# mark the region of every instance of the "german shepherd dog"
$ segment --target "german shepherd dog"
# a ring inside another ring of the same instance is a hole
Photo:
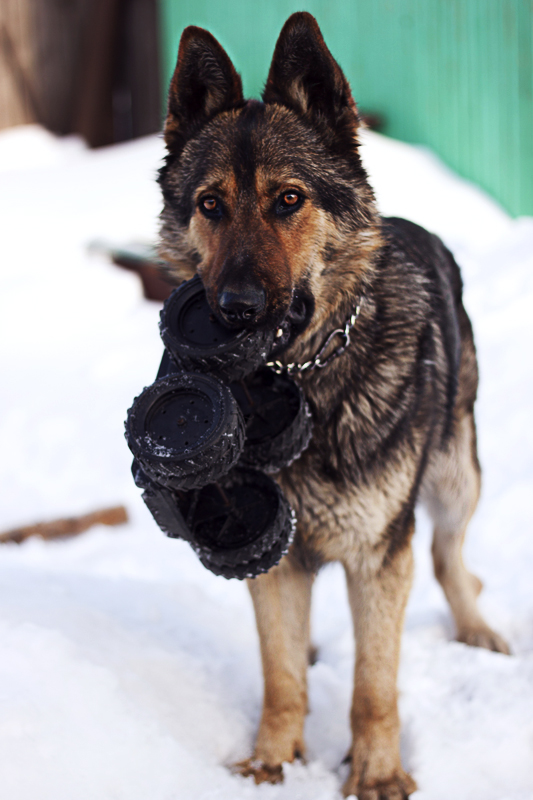
[[[380,217],[358,151],[359,118],[347,80],[326,46],[314,17],[298,12],[287,19],[277,42],[262,101],[243,99],[241,80],[225,51],[206,30],[189,26],[183,33],[170,91],[164,134],[168,156],[159,176],[164,198],[161,251],[174,277],[184,281],[199,272],[213,313],[228,325],[276,330],[274,358],[284,364],[301,365],[313,360],[332,331],[353,325],[349,346],[341,353],[342,337],[333,337],[322,358],[323,369],[291,368],[309,401],[315,424],[311,445],[297,461],[276,476],[298,517],[297,531],[290,551],[271,572],[249,581],[259,631],[265,686],[263,712],[253,757],[237,767],[258,782],[282,780],[282,764],[304,756],[303,728],[307,708],[306,675],[310,646],[309,621],[312,580],[322,564],[340,560],[345,570],[357,646],[351,721],[354,737],[349,754],[351,770],[343,791],[362,800],[404,799],[417,787],[400,763],[396,680],[403,620],[413,569],[411,545],[416,500],[425,502],[434,522],[433,568],[454,613],[459,641],[508,653],[506,642],[489,628],[475,605],[482,583],[467,571],[460,556],[465,530],[478,500],[480,481],[473,410],[477,386],[477,366],[471,326],[461,301],[462,283],[454,258],[438,238],[406,220]]]

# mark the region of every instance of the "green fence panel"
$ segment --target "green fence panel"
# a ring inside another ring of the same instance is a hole
[[[533,213],[533,0],[307,0],[304,5],[294,0],[264,0],[263,4],[247,0],[160,0],[165,82],[167,86],[175,65],[179,38],[184,27],[193,24],[208,28],[224,45],[242,76],[247,96],[259,96],[267,74],[274,46],[283,22],[294,11],[307,10],[317,17],[328,45],[349,78],[356,101],[363,110],[382,114],[385,121],[384,133],[408,142],[428,145],[457,172],[481,185],[513,215]]]

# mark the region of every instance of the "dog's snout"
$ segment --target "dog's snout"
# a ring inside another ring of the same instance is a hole
[[[262,289],[247,289],[249,290],[239,292],[231,290],[224,290],[219,295],[218,302],[220,311],[224,318],[230,323],[241,323],[245,324],[253,321],[265,309],[266,301],[265,291]]]

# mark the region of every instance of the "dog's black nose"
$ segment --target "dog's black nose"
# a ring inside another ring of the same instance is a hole
[[[247,323],[251,322],[264,310],[266,301],[265,293],[263,289],[251,289],[242,292],[226,291],[221,292],[219,296],[219,308],[224,318],[230,323]]]

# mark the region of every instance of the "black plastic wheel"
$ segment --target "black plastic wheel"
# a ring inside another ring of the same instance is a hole
[[[199,554],[199,559],[204,566],[216,575],[229,579],[235,578],[242,580],[249,578],[255,578],[260,574],[265,573],[278,564],[283,556],[287,553],[292,539],[293,529],[292,525],[286,529],[286,530],[272,548],[260,557],[249,562],[244,562],[234,566],[221,565],[215,564],[208,558]]]
[[[313,425],[310,411],[301,388],[289,377],[277,374],[268,368],[263,368],[239,384],[232,384],[231,389],[239,404],[244,415],[246,428],[246,440],[241,459],[242,464],[268,472],[275,472],[297,459],[310,443]]]
[[[278,485],[263,473],[255,470],[236,468],[221,481],[190,494],[188,509],[182,508],[182,512],[193,538],[191,543],[205,566],[217,574],[242,578],[265,572],[278,562],[289,546],[294,528],[294,516],[289,504]]]
[[[188,491],[175,490],[161,485],[149,478],[135,459],[131,468],[136,485],[143,490],[143,499],[160,529],[171,538],[181,538],[189,542],[198,555],[202,564],[215,574],[231,579],[252,578],[267,571],[279,562],[289,549],[295,526],[294,514],[278,486],[270,478],[254,470],[237,469],[223,480],[223,484],[213,484],[198,490]]]
[[[214,316],[207,302],[204,287],[198,275],[173,291],[161,310],[160,329],[161,337],[172,359],[185,371],[197,371],[223,378],[227,381],[240,380],[266,361],[272,347],[273,333],[269,331],[259,331],[237,330],[226,327]]]
[[[193,538],[181,511],[187,507],[187,497],[189,493],[171,489],[153,481],[143,472],[138,462],[134,460],[132,466],[132,471],[135,483],[141,489],[144,502],[160,529],[170,538],[181,538],[191,543]]]
[[[245,432],[242,414],[229,388],[210,376],[199,374],[179,373],[166,376],[145,389],[129,409],[125,427],[125,434],[130,449],[144,472],[151,478],[168,487],[185,490],[202,487],[219,479],[235,465],[243,449]]]

